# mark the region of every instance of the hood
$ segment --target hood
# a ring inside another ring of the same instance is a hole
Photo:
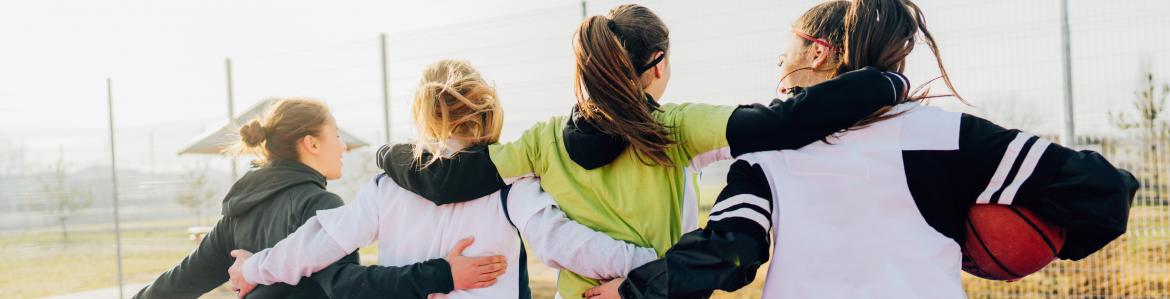
[[[224,200],[222,210],[223,216],[236,216],[244,214],[254,207],[274,197],[284,191],[303,184],[313,184],[322,189],[326,188],[326,180],[324,176],[310,167],[299,162],[293,161],[272,161],[267,165],[250,171],[237,181],[231,188]]]
[[[629,145],[628,141],[622,136],[603,132],[596,123],[583,117],[577,105],[575,105],[563,130],[563,140],[568,155],[573,162],[586,169],[595,169],[608,164],[616,159]],[[652,112],[660,107],[656,100],[649,94],[645,94],[646,100],[646,108]]]

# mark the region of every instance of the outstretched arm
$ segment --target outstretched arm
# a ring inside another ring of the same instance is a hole
[[[594,230],[568,218],[566,214],[557,207],[551,196],[540,189],[539,181],[532,179],[524,179],[513,184],[506,201],[510,217],[535,255],[547,265],[554,268],[565,269],[592,279],[606,280],[622,277],[637,267],[657,259],[657,254],[653,249],[642,247],[615,239],[603,233]]]
[[[908,82],[902,74],[879,71],[871,66],[862,69],[845,73],[825,82],[806,88],[803,92],[788,100],[775,100],[769,105],[754,104],[740,106],[732,113],[727,125],[726,137],[733,156],[754,152],[776,150],[797,149],[852,127],[865,118],[895,104],[906,96]]]
[[[1047,220],[1067,229],[1067,238],[1058,256],[1063,259],[1079,260],[1099,250],[1126,231],[1129,209],[1139,185],[1133,175],[1112,165],[1098,153],[1090,151],[1076,151],[1022,131],[1005,129],[986,120],[970,115],[963,115],[960,132],[960,158],[955,160],[956,167],[964,167],[963,179],[967,184],[960,185],[971,189],[969,194],[977,194],[975,204],[1023,205]]]
[[[404,266],[360,266],[355,257],[351,262],[334,264],[312,275],[310,279],[319,284],[330,298],[424,298],[431,294],[448,293],[454,290],[486,287],[495,283],[497,277],[503,273],[504,266],[502,256],[486,257],[462,257],[462,251],[472,244],[473,239],[464,239],[445,258],[435,259]]]
[[[375,239],[378,229],[378,187],[375,180],[360,190],[354,203],[333,209],[319,211],[294,232],[271,248],[263,250],[248,258],[242,269],[245,278],[249,283],[269,285],[276,283],[298,284],[301,278],[321,270],[369,243]]]
[[[159,276],[155,281],[138,292],[133,298],[196,298],[221,285],[228,280],[226,271],[232,262],[228,252],[231,246],[229,235],[230,220],[226,217],[220,219],[213,230],[205,236],[196,249],[186,257],[175,267]]]

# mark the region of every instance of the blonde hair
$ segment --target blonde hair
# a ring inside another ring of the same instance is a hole
[[[257,165],[265,165],[269,162],[279,160],[298,161],[299,157],[297,150],[297,143],[305,136],[319,136],[322,130],[323,125],[332,118],[329,108],[322,101],[306,98],[284,98],[273,104],[265,114],[250,121],[239,128],[240,139],[224,152],[231,154],[255,154],[260,158],[253,162]]]
[[[488,84],[468,61],[445,59],[429,65],[424,71],[414,98],[413,109],[413,118],[420,137],[412,153],[416,160],[424,163],[422,167],[427,166],[441,158],[449,148],[446,142],[449,138],[456,137],[468,138],[472,141],[467,146],[498,142],[503,120],[503,112],[494,88]],[[433,154],[429,160],[423,161],[423,155],[428,152]]]

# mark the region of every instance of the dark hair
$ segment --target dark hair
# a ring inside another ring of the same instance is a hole
[[[300,159],[296,149],[298,143],[305,136],[319,136],[323,126],[331,117],[329,109],[324,103],[317,100],[300,98],[281,99],[272,105],[271,110],[261,117],[256,118],[241,126],[239,130],[240,140],[228,151],[236,153],[254,153],[262,158],[254,162],[260,166],[272,161],[283,160],[295,161]]]
[[[965,102],[955,89],[946,70],[934,38],[927,28],[925,18],[918,6],[910,0],[858,0],[846,1],[840,0],[822,3],[806,11],[796,22],[794,30],[826,41],[841,50],[836,56],[838,64],[835,70],[835,75],[871,66],[887,71],[903,72],[907,57],[915,47],[917,34],[921,32],[923,40],[933,53],[942,78],[952,95]],[[896,115],[884,115],[891,109],[887,107],[859,122],[856,126],[862,126],[886,119]],[[911,97],[899,100],[903,102],[918,101],[935,97],[927,94],[929,89]],[[804,40],[805,46],[811,45],[812,41]]]
[[[576,59],[575,92],[580,112],[585,119],[595,123],[601,132],[620,136],[629,142],[639,155],[645,155],[658,165],[669,166],[673,164],[666,154],[666,148],[676,143],[671,137],[671,130],[654,119],[647,105],[643,87],[639,80],[642,73],[664,57],[651,57],[656,53],[669,51],[668,30],[664,23],[648,8],[633,4],[625,4],[612,9],[606,16],[592,16],[582,21],[574,37],[574,51]]]

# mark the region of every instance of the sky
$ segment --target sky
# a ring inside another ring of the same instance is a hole
[[[324,99],[333,109],[341,127],[373,144],[383,144],[379,34],[387,33],[390,76],[392,139],[398,143],[413,137],[408,110],[415,83],[424,65],[442,58],[470,59],[498,88],[506,110],[504,140],[513,139],[534,122],[567,112],[573,101],[570,38],[582,15],[580,0],[463,1],[253,1],[231,0],[168,1],[129,0],[119,1],[56,0],[52,1],[6,1],[0,4],[0,147],[24,147],[27,167],[37,169],[54,160],[60,147],[75,168],[105,164],[109,154],[105,79],[113,80],[115,125],[121,166],[142,169],[180,169],[199,157],[177,156],[178,149],[227,117],[225,59],[232,58],[236,112],[241,112],[266,96],[308,96]],[[943,58],[960,91],[975,107],[965,107],[945,98],[935,103],[1042,133],[1057,134],[1061,118],[1060,45],[1056,1],[919,1],[942,50]],[[793,19],[819,1],[658,1],[639,1],[657,12],[672,30],[671,60],[674,76],[663,100],[732,104],[767,101],[775,96],[776,60]],[[1079,134],[1112,134],[1108,115],[1128,110],[1142,72],[1151,71],[1162,81],[1170,80],[1170,43],[1159,37],[1170,36],[1170,2],[1153,0],[1113,1],[1070,0],[1075,110]],[[922,82],[938,74],[928,50],[920,47],[911,57],[908,73],[914,82]],[[587,14],[600,14],[623,1],[587,1]],[[946,91],[939,84],[931,90]]]

